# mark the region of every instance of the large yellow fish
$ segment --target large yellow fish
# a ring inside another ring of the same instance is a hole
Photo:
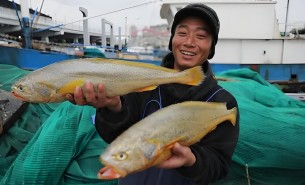
[[[180,143],[181,145],[188,146],[197,142],[208,133],[217,127],[217,125],[226,120],[229,120],[235,127],[237,111],[236,107],[228,111],[225,103],[219,103],[192,101],[188,101],[169,106],[155,112],[132,126],[115,139],[106,149],[100,157],[101,162],[106,166],[100,170],[98,174],[98,179],[112,179],[124,177],[129,174],[143,170],[156,165],[171,156],[171,149],[176,142]]]
[[[132,92],[140,92],[154,89],[157,85],[171,83],[178,83],[190,85],[197,85],[201,83],[205,77],[200,66],[189,69],[181,72],[163,67],[144,63],[119,60],[96,58],[92,59],[76,59],[55,63],[35,71],[15,82],[12,87],[12,95],[24,101],[37,103],[56,102],[66,101],[65,95],[69,93],[73,93],[76,86],[83,86],[86,81],[90,81],[94,84],[103,83],[106,88],[106,95],[110,97],[112,96],[123,95]]]

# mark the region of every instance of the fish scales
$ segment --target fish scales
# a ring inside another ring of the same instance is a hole
[[[174,143],[178,142],[183,145],[188,146],[197,142],[212,130],[219,124],[226,120],[231,121],[232,125],[235,125],[236,117],[236,107],[228,111],[225,103],[215,103],[187,101],[166,107],[154,113],[135,124],[115,139],[107,148],[101,156],[101,161],[107,166],[99,172],[99,178],[110,178],[106,175],[111,173],[105,173],[106,170],[112,171],[118,177],[126,176],[128,174],[145,169],[154,165],[168,157],[168,152],[167,152]],[[127,156],[125,160],[115,158],[120,155]]]
[[[198,106],[191,106],[187,103],[179,104],[181,106],[174,106],[169,109],[164,110],[156,112],[153,116],[148,117],[144,120],[135,125],[119,137],[131,138],[133,139],[127,139],[132,143],[140,138],[143,140],[158,138],[158,141],[165,143],[175,139],[177,135],[182,136],[181,135],[185,136],[183,141],[187,142],[189,138],[192,138],[193,136],[203,132],[206,133],[212,128],[216,127],[217,121],[213,125],[209,124],[205,124],[202,120],[206,121],[217,120],[216,118],[219,118],[219,115],[226,115],[231,112],[227,110],[225,104],[217,104],[211,103],[203,104],[200,102],[193,102],[191,103]],[[113,142],[120,142],[119,138]],[[200,112],[205,114],[199,114]],[[191,125],[192,129],[189,129]]]
[[[112,96],[123,95],[132,92],[139,92],[154,89],[157,85],[169,83],[178,83],[190,85],[199,85],[204,79],[204,75],[200,66],[192,68],[192,69],[180,72],[170,69],[164,67],[141,63],[107,59],[76,59],[55,63],[35,71],[17,81],[12,87],[12,92],[14,96],[25,101],[34,102],[59,102],[65,100],[65,95],[73,92],[76,86],[83,86],[85,82],[89,81],[94,84],[103,83],[106,88],[106,95],[110,97]]]

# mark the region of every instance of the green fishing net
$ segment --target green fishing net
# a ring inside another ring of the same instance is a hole
[[[227,78],[230,80],[220,82],[221,85],[235,96],[238,102],[240,111],[240,134],[238,143],[233,156],[233,164],[229,176],[224,180],[216,184],[223,185],[237,185],[241,184],[256,185],[305,185],[305,179],[305,103],[291,98],[282,93],[281,91],[261,78],[260,75],[248,69],[227,71],[219,74],[220,77]]]
[[[91,106],[77,106],[65,101],[65,103],[58,104],[30,104],[22,115],[5,134],[0,137],[0,184],[10,184],[14,185],[19,184],[83,184],[106,185],[115,185],[118,181],[102,181],[97,179],[97,173],[102,166],[99,160],[99,156],[103,151],[107,145],[98,135],[92,121],[92,117],[96,112]],[[12,83],[17,79],[31,72],[12,66],[0,64],[0,70],[1,74],[0,81],[0,88],[9,91]]]
[[[238,102],[240,110],[240,137],[233,158],[233,164],[227,178],[216,183],[218,185],[242,185],[246,184],[257,185],[305,185],[305,138],[305,103],[291,98],[285,95],[281,91],[264,80],[256,73],[248,69],[232,70],[217,75],[228,80],[220,81],[221,85],[235,96]],[[90,106],[76,106],[67,102],[59,104],[30,104],[22,116],[10,129],[7,133],[0,137],[0,184],[116,184],[116,181],[101,181],[96,179],[97,172],[102,166],[97,158],[107,145],[96,133],[92,120],[92,116],[96,111]],[[30,72],[12,66],[0,64],[0,88],[8,90],[14,81]]]

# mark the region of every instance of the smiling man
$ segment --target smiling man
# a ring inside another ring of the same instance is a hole
[[[217,42],[220,25],[216,12],[209,7],[203,4],[191,4],[178,11],[174,18],[171,30],[171,35],[169,43],[169,49],[171,52],[162,60],[162,66],[169,68],[173,68],[180,71],[196,66],[201,66],[206,76],[203,82],[197,86],[192,86],[177,84],[169,84],[161,85],[156,89],[151,91],[131,93],[121,97],[105,97],[105,88],[103,84],[99,84],[97,93],[94,92],[93,84],[86,83],[85,94],[81,88],[76,88],[74,94],[74,99],[69,99],[79,105],[91,105],[97,108],[96,114],[95,125],[97,130],[100,135],[106,142],[110,143],[125,130],[135,123],[152,113],[167,106],[177,103],[187,101],[221,102],[225,102],[229,110],[238,106],[234,97],[220,86],[218,84],[211,69],[208,59],[213,58],[215,51],[215,46]],[[190,146],[183,146],[176,142],[172,149],[172,156],[168,159],[157,166],[134,174],[131,174],[119,180],[119,185],[192,185],[196,184],[207,185],[225,177],[228,173],[232,155],[237,143],[239,132],[239,115],[235,127],[229,121],[225,121],[198,142]]]
[[[203,21],[199,18],[195,17],[190,17],[182,20],[176,27],[172,41],[172,47],[173,53],[175,60],[174,65],[174,69],[180,70],[184,70],[198,65],[202,65],[206,60],[209,55],[212,44],[212,37],[210,29],[208,25]]]

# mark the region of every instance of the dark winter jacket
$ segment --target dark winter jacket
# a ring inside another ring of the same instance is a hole
[[[228,92],[219,86],[212,72],[208,60],[202,66],[205,72],[206,77],[202,84],[198,86],[190,86],[178,84],[171,84],[161,85],[153,91],[137,93],[132,93],[122,97],[123,108],[121,112],[117,113],[110,112],[108,109],[97,109],[95,124],[98,132],[102,138],[108,143],[112,142],[116,137],[133,124],[137,122],[148,115],[161,108],[172,104],[190,100],[195,101],[222,102],[226,102],[227,108],[230,109],[238,106],[234,97]],[[217,180],[225,177],[228,172],[234,150],[238,140],[239,130],[239,115],[235,127],[228,121],[220,124],[211,132],[195,144],[190,147],[196,158],[196,162],[193,166],[167,170],[156,168],[151,168],[141,172],[129,175],[119,181],[119,185],[192,185],[197,184],[206,185]],[[173,67],[164,63],[162,63],[167,67]]]

